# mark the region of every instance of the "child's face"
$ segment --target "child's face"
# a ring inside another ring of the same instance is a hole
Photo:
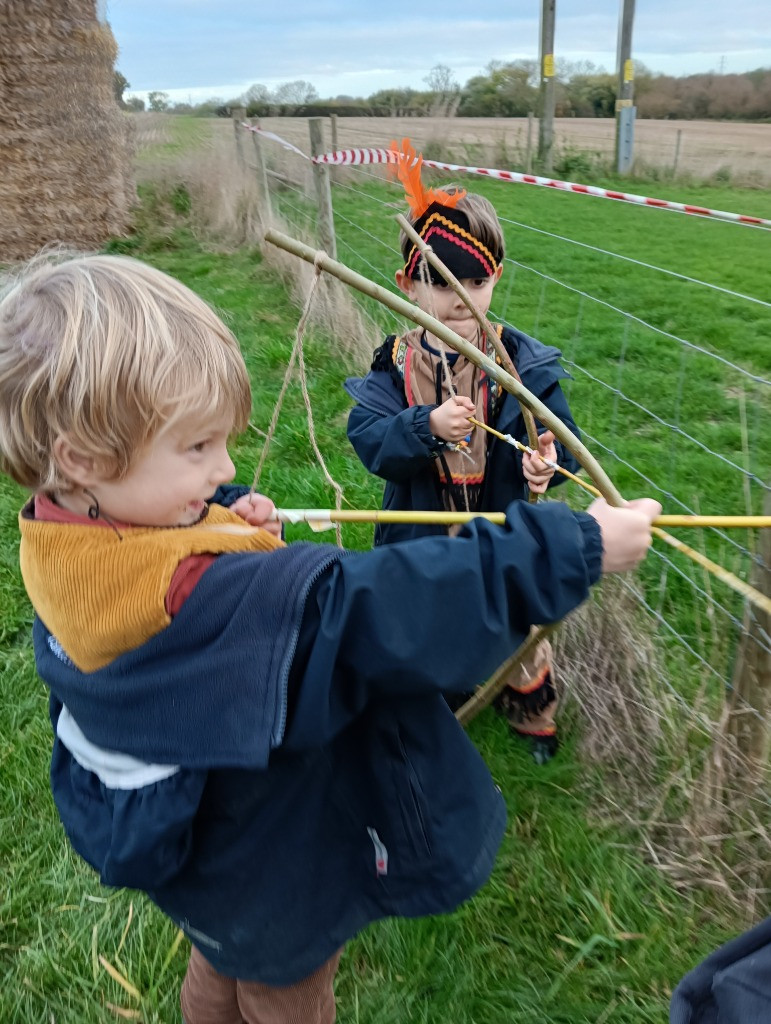
[[[418,305],[420,309],[432,315],[467,341],[475,342],[479,329],[478,324],[461,298],[448,285],[434,285],[408,278],[401,270],[396,273],[396,284],[404,294]],[[496,273],[491,277],[461,279],[460,283],[468,293],[472,301],[482,314],[486,314],[490,306],[494,289],[502,273],[502,267],[498,267]]]
[[[75,472],[73,482],[90,491],[99,503],[100,513],[117,522],[135,525],[164,527],[192,525],[200,519],[204,511],[206,501],[220,485],[231,480],[236,471],[227,449],[227,440],[233,428],[232,417],[226,415],[207,421],[191,417],[180,421],[154,437],[135,461],[126,476],[119,480],[102,478],[97,468],[82,462]]]

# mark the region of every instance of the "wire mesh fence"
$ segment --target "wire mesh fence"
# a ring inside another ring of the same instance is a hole
[[[763,233],[731,224],[715,225],[650,210],[626,210],[605,202],[601,214],[587,198],[569,197],[570,211],[559,196],[549,194],[538,204],[511,199],[511,187],[497,182],[462,181],[463,186],[486,194],[498,209],[506,241],[505,272],[490,309],[495,318],[560,349],[571,379],[564,381],[567,397],[585,440],[626,498],[647,495],[660,499],[666,512],[758,514],[768,511],[771,476],[771,373],[768,294],[744,282],[733,261],[756,259],[768,242]],[[741,722],[734,734],[768,735],[767,691],[771,688],[771,641],[768,618],[680,552],[656,543],[639,575],[621,583],[657,652],[657,673],[685,729],[713,737],[725,727],[727,708]],[[377,167],[330,170],[338,258],[378,284],[395,289],[393,276],[401,261],[394,215],[405,207],[402,189]],[[692,547],[745,580],[767,589],[769,554],[752,531],[689,530]],[[272,178],[271,202],[293,231],[313,235],[317,209],[308,178],[308,162],[275,146],[264,152],[295,185]],[[376,301],[358,298],[372,334],[361,345],[360,367],[386,334],[399,333],[406,325]],[[347,126],[338,124],[338,146],[386,146],[397,125]],[[298,122],[272,126],[303,150],[309,150]],[[755,739],[751,752],[766,765],[768,743]],[[567,485],[559,494],[580,508],[587,503]],[[416,121],[413,143],[433,157]],[[698,261],[702,246],[725,258]],[[479,142],[471,135],[454,159]],[[741,678],[746,664],[753,665],[753,679]]]

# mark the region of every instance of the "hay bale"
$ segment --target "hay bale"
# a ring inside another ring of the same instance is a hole
[[[131,122],[115,101],[112,78],[118,49],[109,26],[97,17],[96,0],[7,0],[0,10],[0,80],[4,85],[0,117],[3,173],[0,177],[0,261],[26,258],[46,244],[59,243],[89,248],[97,247],[110,237],[126,232],[135,198],[132,163]]]

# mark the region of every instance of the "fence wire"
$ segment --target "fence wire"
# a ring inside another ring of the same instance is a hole
[[[666,289],[688,289],[664,294],[669,309],[693,300],[737,330],[771,304],[764,299],[694,275],[556,231],[501,216],[508,251],[519,254],[526,235],[544,238],[539,260],[507,257],[504,279],[496,290],[492,316],[560,349],[571,378],[564,387],[585,441],[600,455],[623,493],[630,497],[646,493],[660,498],[666,511],[760,514],[771,483],[771,382],[764,366],[741,360],[730,346],[722,346],[674,325],[675,316],[642,306],[628,308],[630,273],[666,280]],[[675,551],[655,549],[637,578],[625,582],[672,664],[687,664],[688,672],[667,678],[667,684],[683,703],[708,679],[717,694],[731,691],[739,643],[744,635],[745,609],[741,598]],[[395,213],[404,208],[402,187],[372,168],[347,168],[330,172],[336,232],[344,263],[394,291],[393,274],[401,262]],[[753,535],[713,529],[683,539],[748,582],[763,564]],[[363,145],[365,139],[380,146],[399,133],[386,122],[370,129],[350,128],[338,119],[338,148]],[[388,334],[404,329],[398,317],[375,302],[361,302],[372,328],[372,349]],[[312,189],[300,205],[275,183],[274,199],[282,213],[304,227],[313,219]],[[758,628],[745,641],[769,656],[771,649],[767,633]],[[297,162],[296,175],[308,177],[300,157],[282,153],[283,164]],[[602,270],[588,274],[580,253],[602,262]],[[275,130],[303,148],[303,138],[283,125]],[[766,716],[741,696],[739,700],[754,717]],[[642,216],[656,217],[656,211],[641,211]],[[420,147],[418,127],[412,139]],[[694,238],[702,225],[694,223]]]

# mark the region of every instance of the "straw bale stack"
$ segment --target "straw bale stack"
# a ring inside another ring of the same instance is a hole
[[[86,248],[100,246],[108,237],[125,233],[135,198],[132,164],[131,121],[117,105],[113,89],[113,70],[118,48],[108,25],[97,17],[97,0],[0,0],[0,262],[26,258],[48,243],[62,243]]]

